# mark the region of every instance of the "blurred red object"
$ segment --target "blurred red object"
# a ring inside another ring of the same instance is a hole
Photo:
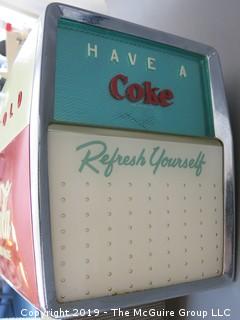
[[[6,23],[5,25],[5,29],[7,32],[11,32],[13,28],[12,29],[12,24],[10,23]]]

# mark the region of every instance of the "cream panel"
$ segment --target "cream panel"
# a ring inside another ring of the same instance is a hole
[[[223,152],[222,147],[216,140],[181,138],[159,135],[128,133],[118,131],[57,126],[52,126],[49,130],[48,141],[49,161],[50,204],[54,268],[57,296],[59,301],[70,301],[161,287],[218,276],[222,275],[223,255]],[[115,155],[116,162],[107,168],[107,163]],[[124,164],[119,165],[119,155],[126,156]],[[159,165],[154,175],[155,164],[158,159]],[[170,162],[177,158],[182,159],[177,162]]]

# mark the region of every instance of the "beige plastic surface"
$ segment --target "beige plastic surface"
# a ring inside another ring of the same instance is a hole
[[[60,301],[70,301],[160,287],[218,276],[222,275],[223,255],[223,173],[222,147],[216,140],[181,138],[160,135],[143,134],[88,128],[78,128],[63,126],[51,126],[48,133],[50,201],[53,255],[57,296]],[[100,172],[96,173],[88,166],[84,166],[82,172],[78,171],[89,149],[92,156],[100,152],[101,147],[93,145],[77,150],[78,146],[94,140],[102,141],[106,144],[108,153],[111,157],[118,146],[120,154],[132,156],[137,155],[144,149],[146,164],[142,166],[119,166],[115,163],[110,177],[104,177],[105,166],[99,162],[100,158],[90,163]],[[156,146],[160,146],[159,157],[163,149],[168,157],[197,158],[198,153],[203,152],[205,164],[201,165],[201,172],[198,176],[195,168],[161,167],[153,174],[154,167],[150,165],[150,157]]]

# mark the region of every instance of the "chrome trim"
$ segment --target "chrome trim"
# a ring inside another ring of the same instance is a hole
[[[234,171],[233,144],[231,127],[229,119],[229,115],[225,93],[220,61],[218,54],[214,49],[208,56],[209,69],[210,75],[211,93],[212,99],[214,120],[215,136],[223,143],[224,151],[224,265],[223,267],[224,275],[230,278],[234,279],[235,263],[235,194]]]
[[[69,310],[76,308],[92,309],[97,308],[103,312],[115,307],[124,308],[150,303],[173,297],[185,295],[195,291],[214,287],[228,283],[234,277],[235,223],[235,198],[233,160],[233,143],[220,65],[216,51],[210,47],[196,42],[120,20],[84,10],[61,4],[52,4],[47,7],[44,20],[41,26],[43,34],[43,40],[39,42],[38,51],[38,60],[35,73],[33,108],[31,115],[31,164],[34,235],[39,291],[41,298],[41,310]],[[223,143],[224,149],[224,222],[224,257],[223,276],[194,282],[149,290],[145,291],[116,296],[112,296],[67,303],[57,303],[54,281],[51,241],[51,235],[49,205],[48,172],[47,157],[48,159],[47,134],[48,125],[52,118],[54,99],[54,94],[53,90],[55,77],[55,63],[57,20],[61,17],[137,36],[207,56],[209,66],[215,135]],[[69,313],[68,318],[73,317],[73,314]],[[42,54],[41,60],[39,54]]]
[[[45,292],[43,275],[42,256],[40,240],[40,220],[39,201],[38,192],[39,188],[38,173],[39,173],[38,166],[38,146],[39,124],[40,121],[39,116],[39,106],[40,84],[41,65],[42,43],[43,42],[42,35],[44,24],[41,18],[37,25],[38,31],[38,36],[36,52],[36,60],[34,68],[33,84],[32,91],[32,101],[30,117],[30,181],[31,199],[32,219],[33,239],[35,258],[36,274],[38,291],[38,295],[40,307],[44,307],[45,303],[44,290]]]

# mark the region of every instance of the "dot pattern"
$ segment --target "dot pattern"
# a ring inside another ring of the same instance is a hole
[[[88,169],[79,174],[78,170],[81,159],[75,152],[76,146],[90,140],[99,140],[99,136],[90,136],[84,133],[61,131],[51,129],[49,133],[49,173],[51,218],[53,257],[57,296],[60,301],[70,301],[123,293],[171,285],[218,276],[222,275],[223,255],[223,201],[222,170],[222,148],[218,145],[196,145],[180,142],[165,141],[163,137],[160,141],[130,139],[115,137],[100,137],[108,141],[108,145],[119,146],[128,153],[132,150],[133,154],[139,152],[143,144],[151,146],[158,144],[169,150],[180,150],[181,154],[200,149],[206,154],[207,164],[202,175],[197,177],[191,170],[162,169],[154,176],[149,168],[119,167],[107,178]]]

